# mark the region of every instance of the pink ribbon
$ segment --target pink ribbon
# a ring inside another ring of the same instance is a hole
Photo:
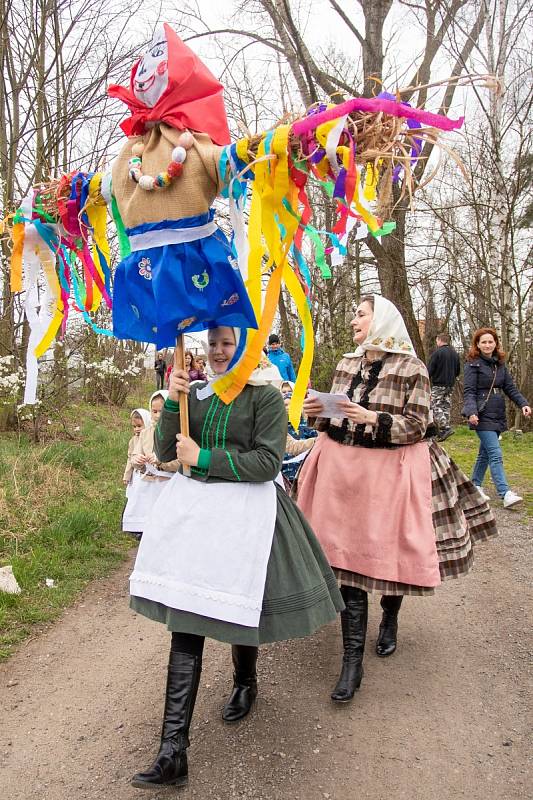
[[[292,127],[292,131],[296,136],[300,137],[314,130],[317,126],[329,121],[343,116],[353,111],[362,111],[376,113],[382,112],[389,115],[417,120],[423,125],[447,131],[458,129],[463,125],[464,117],[454,120],[441,115],[414,108],[395,101],[378,98],[353,98],[341,104],[320,113],[311,115],[295,123]]]

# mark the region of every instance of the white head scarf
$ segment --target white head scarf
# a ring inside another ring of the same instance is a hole
[[[136,408],[131,412],[130,416],[131,418],[135,414],[139,415],[143,421],[145,428],[149,426],[151,422],[150,412],[143,408]]]
[[[259,364],[251,374],[247,382],[248,385],[259,386],[271,384],[279,389],[284,382],[277,366],[271,363],[266,356],[262,354]]]
[[[280,388],[283,381],[278,368],[268,360],[266,355],[262,353],[261,358],[258,365],[252,373],[247,381],[247,385],[260,386],[271,384],[278,388]],[[215,392],[212,383],[221,376],[215,375],[205,386],[197,390],[196,395],[199,400],[204,400]],[[237,348],[240,342],[241,330],[238,328],[232,327],[234,334]]]
[[[374,293],[374,315],[365,341],[358,346],[355,352],[345,354],[346,357],[361,357],[368,350],[379,350],[384,352],[393,353],[416,357],[416,353],[401,314],[393,303],[380,295]]]
[[[168,397],[168,390],[164,389],[159,389],[152,393],[152,394],[149,401],[149,412],[150,414],[152,401],[158,396],[162,397],[165,402]]]

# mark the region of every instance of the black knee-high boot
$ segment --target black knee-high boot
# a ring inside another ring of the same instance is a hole
[[[353,697],[355,691],[358,690],[363,676],[363,661],[368,615],[368,596],[366,591],[352,587],[342,586],[341,591],[346,607],[341,613],[341,622],[344,650],[342,669],[338,682],[330,697],[335,701],[341,703],[350,701]]]
[[[138,788],[153,788],[159,786],[182,786],[188,782],[188,769],[186,749],[189,745],[189,730],[200,679],[202,662],[202,648],[198,650],[196,643],[192,649],[197,649],[195,653],[178,650],[174,637],[169,659],[165,705],[160,747],[159,752],[152,766],[145,772],[137,773],[132,780],[132,785]],[[203,638],[193,637],[200,640],[203,648]]]
[[[403,599],[403,595],[393,596],[395,595],[386,595],[381,597],[381,606],[383,610],[382,620],[379,628],[379,632],[376,644],[376,652],[379,657],[386,657],[391,655],[395,652],[397,645],[398,613]]]
[[[258,654],[258,647],[239,645],[232,645],[232,657],[234,669],[234,684],[232,692],[223,709],[222,718],[227,723],[237,722],[246,716],[250,711],[257,695],[257,679],[256,666]]]

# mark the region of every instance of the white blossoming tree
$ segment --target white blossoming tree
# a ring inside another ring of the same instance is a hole
[[[144,357],[142,353],[132,353],[122,347],[114,347],[112,352],[108,355],[101,354],[94,360],[84,365],[85,376],[85,395],[87,400],[92,403],[108,403],[119,406],[123,405],[134,383],[142,375]]]

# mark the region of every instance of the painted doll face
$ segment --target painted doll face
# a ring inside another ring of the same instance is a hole
[[[155,32],[151,43],[138,64],[134,80],[134,95],[149,108],[154,107],[168,86],[168,45],[163,27],[158,27]]]

